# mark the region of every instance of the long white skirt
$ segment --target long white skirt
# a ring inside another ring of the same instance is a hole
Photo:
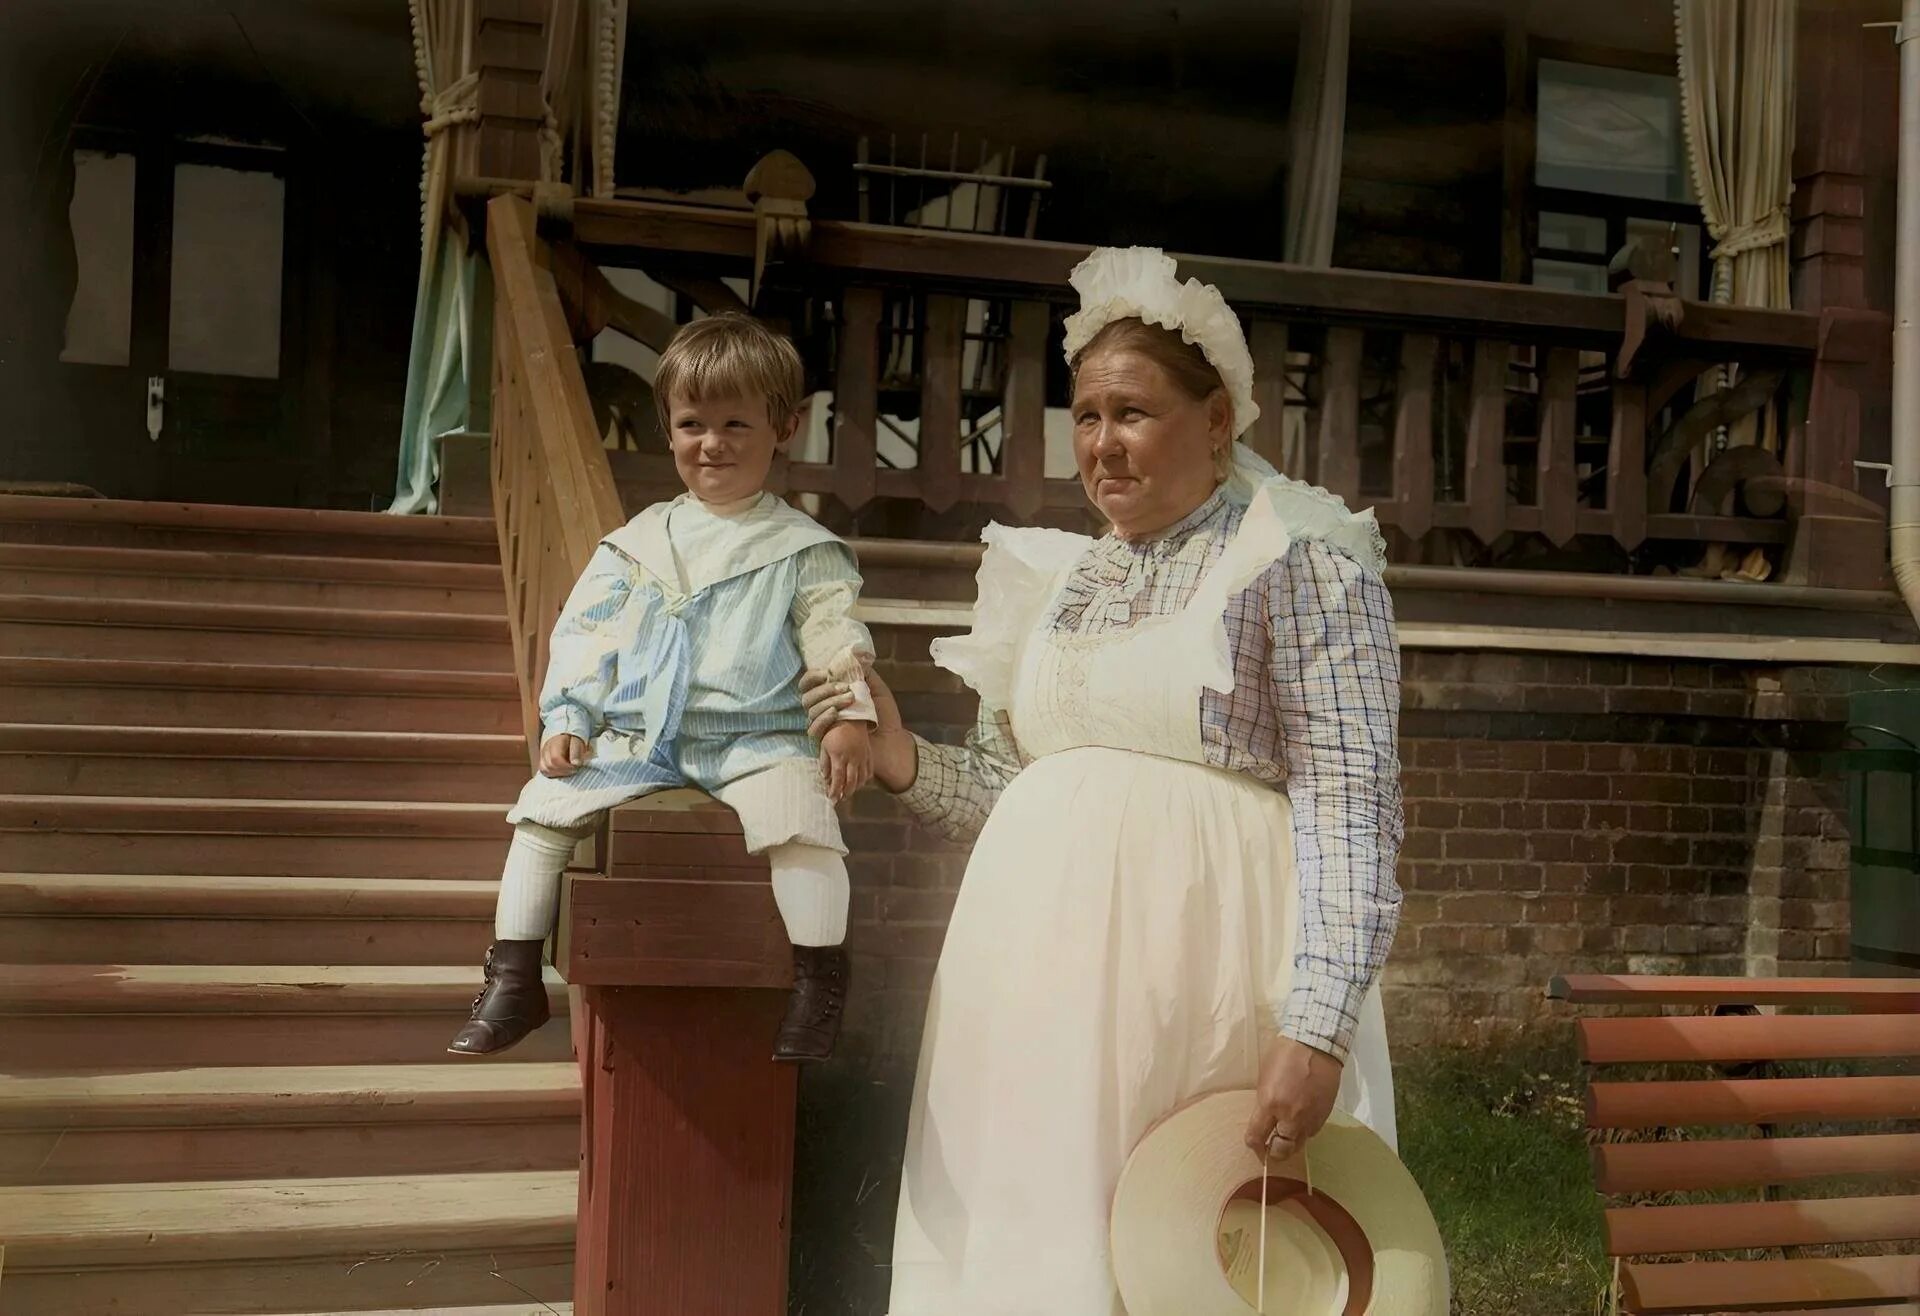
[[[1121,1316],[1107,1248],[1111,1194],[1130,1150],[1151,1125],[1193,1095],[1255,1084],[1274,1006],[1286,998],[1296,921],[1291,816],[1286,797],[1248,778],[1205,767],[1113,749],[1078,749],[1040,759],[1017,777],[996,806],[969,863],[933,986],[912,1111],[893,1255],[891,1316]],[[1393,1141],[1391,1077],[1377,986],[1367,997],[1338,1104]]]

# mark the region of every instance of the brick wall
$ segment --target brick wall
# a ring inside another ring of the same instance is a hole
[[[1548,1021],[1542,987],[1556,972],[1613,971],[1790,974],[1838,971],[1848,959],[1848,842],[1844,788],[1824,754],[1840,746],[1848,691],[1867,677],[1851,669],[1760,667],[1602,657],[1415,651],[1406,653],[1402,748],[1409,825],[1399,872],[1406,897],[1401,929],[1385,978],[1386,1012],[1394,1044],[1471,1039]],[[844,1055],[805,1079],[797,1195],[794,1294],[807,1309],[881,1314],[906,1111],[927,988],[966,858],[965,850],[930,837],[881,793],[858,796],[847,831],[854,888],[855,993]],[[881,671],[900,697],[907,724],[933,739],[958,740],[971,724],[976,703],[957,681],[928,662],[926,630],[881,630]]]

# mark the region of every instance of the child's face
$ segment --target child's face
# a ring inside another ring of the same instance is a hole
[[[676,394],[670,401],[669,418],[670,441],[677,470],[687,489],[704,502],[719,503],[738,501],[764,490],[774,455],[791,439],[798,423],[797,414],[776,425],[763,398],[712,398],[694,402]]]

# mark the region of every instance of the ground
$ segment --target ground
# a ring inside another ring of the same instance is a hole
[[[1594,1194],[1582,1126],[1579,1069],[1569,1048],[1552,1050],[1428,1048],[1396,1055],[1395,1071],[1402,1156],[1428,1196],[1448,1249],[1455,1316],[1572,1316],[1602,1310],[1609,1275],[1600,1240],[1600,1202]]]

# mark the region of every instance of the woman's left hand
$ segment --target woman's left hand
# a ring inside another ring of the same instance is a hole
[[[1303,1149],[1307,1141],[1323,1127],[1333,1108],[1343,1074],[1343,1064],[1329,1054],[1289,1037],[1279,1036],[1269,1048],[1262,1064],[1256,1092],[1256,1106],[1246,1131],[1247,1146],[1263,1156],[1270,1147],[1276,1158],[1285,1158]]]

